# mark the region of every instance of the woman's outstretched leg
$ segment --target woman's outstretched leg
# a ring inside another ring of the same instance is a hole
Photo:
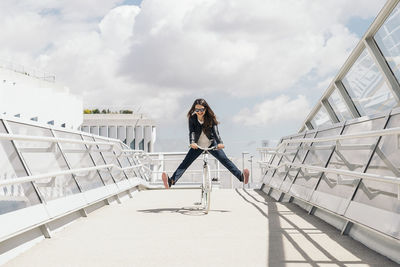
[[[221,150],[210,150],[209,152],[216,158],[220,161],[222,165],[226,167],[234,176],[238,178],[238,180],[246,184],[248,183],[249,175],[249,170],[244,168],[243,173],[236,167],[236,166],[226,155],[223,150],[219,149]]]
[[[193,161],[197,159],[199,155],[204,151],[200,149],[195,149],[191,148],[188,152],[181,164],[178,167],[171,177],[168,177],[166,173],[162,173],[162,177],[165,188],[169,188],[177,182],[177,181],[183,174],[186,170],[193,162]]]

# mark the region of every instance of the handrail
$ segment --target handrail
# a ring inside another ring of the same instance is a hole
[[[104,142],[70,139],[66,138],[50,137],[32,136],[24,135],[8,134],[0,133],[0,140],[8,140],[31,141],[45,142],[58,143],[64,143],[81,144],[85,144],[90,146],[95,145],[105,145],[119,149],[122,152],[116,157],[120,157],[124,153],[128,152],[134,154],[142,154],[145,152],[142,150],[132,150],[122,149],[118,144],[123,144],[121,140],[116,139],[115,142],[109,141],[111,142]],[[138,165],[133,166],[129,166],[133,168],[142,167],[149,171],[153,171],[142,163]],[[124,170],[124,169],[118,167],[117,165],[112,166],[119,169]],[[0,181],[0,187],[2,184]],[[32,176],[26,176],[29,177],[34,177]],[[89,150],[90,152],[90,147]],[[27,177],[22,177],[25,178]]]
[[[367,138],[374,137],[392,135],[396,135],[394,134],[400,135],[400,127],[396,127],[394,128],[380,130],[376,130],[356,133],[344,135],[339,135],[327,137],[313,138],[309,138],[291,139],[283,140],[280,144],[275,147],[271,147],[259,148],[256,150],[261,151],[275,151],[281,149],[285,144],[302,143],[312,143],[343,140],[358,138]]]
[[[302,164],[285,162],[275,166],[269,163],[259,161],[259,164],[266,165],[267,167],[271,167],[273,169],[278,169],[284,167],[293,166],[298,168],[302,168],[312,170],[323,172],[350,176],[362,179],[364,179],[382,182],[391,183],[395,184],[400,185],[400,178],[398,177],[379,175],[373,174],[363,173],[352,171],[334,169]]]
[[[204,171],[202,170],[186,170],[185,173],[201,173]],[[165,170],[163,171],[152,171],[152,173],[162,173],[166,172],[167,173],[171,173],[175,171],[173,170]],[[221,170],[215,169],[211,169],[210,172],[230,172],[227,170]]]
[[[359,144],[343,145],[339,143],[336,146],[338,150],[354,150],[361,149],[368,150],[373,148],[375,144]],[[333,149],[335,145],[318,145],[314,146],[310,145],[305,145],[295,149],[312,150],[322,150]],[[280,152],[267,150],[263,151],[260,150],[260,153],[271,155],[284,156],[297,154],[294,152]]]
[[[113,168],[117,168],[121,170],[122,171],[133,169],[141,167],[147,168],[148,167],[143,164],[139,164],[127,167],[121,168],[117,166],[114,164],[116,167]]]
[[[9,140],[28,141],[32,141],[47,142],[58,143],[56,142],[65,143],[83,144],[92,145],[106,145],[115,146],[116,144],[117,143],[105,142],[88,141],[84,140],[70,139],[64,138],[50,137],[32,136],[24,135],[8,134],[0,133],[0,140]]]
[[[21,177],[5,180],[1,180],[0,183],[0,187],[3,186],[28,182],[40,180],[52,177],[55,177],[63,175],[76,173],[83,172],[93,171],[101,169],[111,168],[115,168],[120,170],[123,171],[140,167],[146,167],[142,165],[144,164],[140,164],[123,168],[120,167],[114,164],[106,164],[108,165],[103,165],[91,167],[74,169],[67,170],[55,172],[29,176]]]
[[[133,150],[121,149],[121,152],[131,154],[140,154],[145,152],[142,150]]]
[[[7,140],[30,141],[47,142],[58,143],[68,143],[75,144],[98,145],[107,145],[109,146],[118,148],[122,152],[124,153],[141,154],[145,152],[142,150],[129,150],[123,149],[117,145],[121,143],[123,144],[121,140],[116,139],[115,142],[102,142],[82,140],[64,138],[52,137],[48,137],[34,136],[24,135],[8,134],[0,133],[0,140]]]

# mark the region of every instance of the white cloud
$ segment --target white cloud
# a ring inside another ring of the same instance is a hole
[[[27,11],[37,13],[45,17],[48,16],[56,16],[65,22],[66,21],[71,22],[84,21],[88,22],[93,19],[102,17],[109,12],[108,11],[124,1],[122,0],[104,0],[100,1],[92,0],[87,0],[83,1],[79,0],[43,0],[39,1],[35,0],[3,0],[0,4],[0,12],[4,15],[13,15],[22,13]]]
[[[141,13],[137,18],[131,51],[123,65],[122,72],[134,82],[145,83],[160,91],[166,86],[182,91],[192,90],[217,91],[236,96],[246,96],[286,90],[295,84],[299,79],[315,69],[321,78],[340,67],[359,39],[356,35],[348,31],[344,24],[355,12],[360,16],[370,16],[383,1],[366,2],[355,1],[360,4],[369,6],[361,9],[344,1],[286,1],[276,0],[222,1],[212,0],[180,1],[146,0]]]
[[[249,126],[256,126],[260,127],[269,126],[272,124],[280,123],[282,124],[294,122],[298,124],[299,120],[303,120],[310,110],[310,105],[306,98],[302,95],[298,95],[297,98],[293,99],[286,95],[282,95],[274,99],[268,99],[260,103],[255,105],[252,109],[248,108],[242,109],[235,115],[233,120],[235,123],[242,124]]]
[[[57,80],[69,86],[73,92],[82,92],[86,104],[113,105],[143,102],[147,111],[159,110],[160,103],[156,98],[163,97],[170,105],[178,105],[185,96],[217,93],[233,97],[264,96],[281,90],[286,94],[298,94],[293,86],[302,78],[314,70],[317,76],[315,80],[325,80],[326,76],[341,65],[358,40],[344,25],[352,16],[367,17],[374,16],[385,1],[343,0],[312,1],[276,0],[221,1],[215,0],[144,0],[141,10],[135,6],[119,6],[123,0],[86,1],[76,0],[5,0],[0,2],[0,22],[2,26],[0,60],[12,61],[34,67],[39,67],[56,74]],[[164,117],[173,113],[153,112],[159,116]]]
[[[99,24],[99,26],[102,38],[107,48],[115,50],[126,46],[125,52],[129,45],[128,40],[132,37],[135,18],[140,12],[140,8],[135,6],[119,6],[109,11]]]

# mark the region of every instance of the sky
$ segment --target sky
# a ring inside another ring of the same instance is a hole
[[[72,93],[82,96],[85,108],[109,107],[118,110],[120,106],[144,112],[156,121],[157,129],[156,151],[186,151],[188,145],[187,112],[196,98],[205,98],[216,114],[220,123],[219,128],[228,155],[237,156],[243,151],[248,151],[254,155],[263,140],[269,140],[272,145],[283,136],[296,133],[307,115],[323,93],[384,4],[385,0],[224,0],[104,0],[100,1],[90,0],[1,0],[0,5],[0,23],[2,30],[0,36],[0,61],[11,62],[55,74],[56,81],[69,87]]]

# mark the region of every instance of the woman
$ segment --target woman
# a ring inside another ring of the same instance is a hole
[[[202,154],[203,150],[199,149],[199,147],[207,148],[205,147],[217,146],[217,150],[210,150],[209,152],[216,158],[235,176],[246,185],[248,183],[249,173],[248,169],[244,169],[243,173],[236,167],[232,161],[228,159],[222,149],[225,147],[219,135],[217,124],[220,123],[216,120],[216,116],[210,107],[204,99],[196,99],[193,104],[187,115],[189,122],[189,129],[190,149],[183,161],[171,177],[168,177],[166,173],[162,173],[162,177],[165,188],[169,188],[176,183],[186,170],[198,156]]]

